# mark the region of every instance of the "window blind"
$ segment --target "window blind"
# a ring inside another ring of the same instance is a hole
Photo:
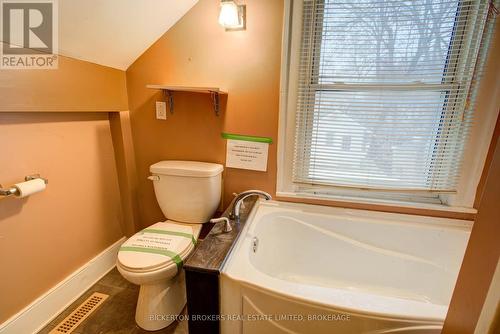
[[[474,89],[480,64],[483,35],[490,5],[488,1],[431,0],[395,1],[383,0],[304,0],[297,101],[293,179],[293,183],[307,187],[313,185],[385,190],[437,192],[454,192],[459,175],[464,146],[473,116]]]

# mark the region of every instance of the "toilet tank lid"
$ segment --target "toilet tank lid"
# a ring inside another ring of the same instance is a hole
[[[223,170],[223,166],[220,164],[192,161],[180,161],[169,160],[165,161],[161,161],[150,166],[150,172],[154,174],[165,175],[179,176],[202,177],[208,177],[215,176],[221,174]]]

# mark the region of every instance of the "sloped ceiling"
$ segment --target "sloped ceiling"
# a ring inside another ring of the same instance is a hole
[[[59,54],[103,65],[119,69],[125,70],[150,46],[179,20],[199,0],[64,0],[59,2]]]

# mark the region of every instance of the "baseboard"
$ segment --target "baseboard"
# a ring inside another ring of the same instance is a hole
[[[25,308],[2,324],[0,324],[0,334],[36,333],[51,321],[115,266],[117,253],[121,244],[125,241],[125,237],[123,237],[70,275],[58,284]]]

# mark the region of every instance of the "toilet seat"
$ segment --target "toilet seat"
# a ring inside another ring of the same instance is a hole
[[[145,272],[158,270],[166,267],[173,266],[181,267],[183,262],[193,249],[198,235],[199,229],[189,225],[184,225],[168,220],[165,222],[160,222],[150,226],[140,231],[127,240],[120,248],[118,255],[118,262],[122,268],[132,272]]]

